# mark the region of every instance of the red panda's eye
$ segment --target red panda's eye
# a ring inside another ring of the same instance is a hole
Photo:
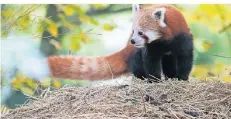
[[[139,30],[138,35],[142,36],[143,34],[144,33],[140,31]]]

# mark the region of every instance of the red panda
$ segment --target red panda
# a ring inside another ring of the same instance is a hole
[[[77,79],[96,80],[109,79],[120,76],[124,74],[132,73],[134,75],[139,78],[149,78],[153,80],[153,77],[160,79],[161,71],[167,78],[177,78],[187,80],[192,68],[193,58],[193,39],[187,24],[184,17],[178,9],[171,5],[153,5],[149,7],[142,8],[138,5],[133,5],[133,24],[132,33],[130,37],[126,47],[120,51],[115,53],[111,55],[93,58],[88,57],[66,56],[52,56],[47,59],[51,73],[51,77],[62,78]]]

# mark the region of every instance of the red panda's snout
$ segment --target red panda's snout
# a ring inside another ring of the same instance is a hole
[[[132,36],[131,42],[134,46],[140,48],[138,47],[142,47],[147,43],[145,42],[149,39],[146,37],[145,37],[144,33],[142,31],[134,30],[134,32]]]

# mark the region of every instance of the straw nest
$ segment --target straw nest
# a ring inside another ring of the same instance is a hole
[[[29,103],[18,108],[10,111],[2,116],[2,119],[74,119],[90,118],[95,119],[109,118],[124,119],[131,118],[174,119],[192,119],[196,118],[207,119],[217,118],[222,119],[231,119],[231,83],[222,83],[218,81],[199,81],[191,79],[189,82],[181,81],[166,81],[158,83],[149,84],[144,81],[133,79],[132,83],[126,84],[114,85],[92,86],[79,87],[75,86],[65,86],[58,90],[52,91],[48,90],[44,90],[43,95],[36,99],[30,99]]]

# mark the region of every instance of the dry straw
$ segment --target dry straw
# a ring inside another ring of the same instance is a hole
[[[137,118],[164,119],[215,119],[231,119],[231,83],[223,83],[216,81],[197,81],[192,79],[188,82],[182,81],[168,81],[157,83],[149,84],[144,81],[134,79],[130,85],[124,84],[114,86],[108,85],[79,87],[69,86],[65,86],[58,90],[54,91],[46,90],[46,95],[42,96],[38,99],[32,100],[27,104],[13,110],[8,113],[3,115],[2,119],[79,119],[83,118],[102,119],[112,118],[119,119]]]

